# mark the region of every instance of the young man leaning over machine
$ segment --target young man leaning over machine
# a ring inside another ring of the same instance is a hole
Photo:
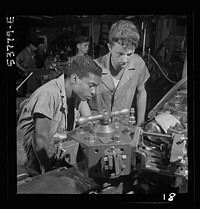
[[[92,98],[95,92],[95,88],[99,85],[102,74],[102,70],[90,57],[81,56],[73,61],[68,71],[67,76],[63,74],[57,78],[52,80],[40,87],[29,97],[25,103],[18,121],[17,128],[17,164],[20,165],[25,166],[40,173],[44,173],[52,169],[52,162],[54,162],[54,135],[58,132],[69,130],[74,128],[75,117],[68,117],[69,113],[74,112],[74,107],[79,110],[80,115],[85,116],[90,115],[90,110],[88,109],[87,100]],[[70,124],[72,128],[69,128]],[[71,100],[71,102],[67,102]]]
[[[109,52],[105,55],[94,60],[103,69],[101,83],[97,88],[96,97],[94,97],[94,100],[90,100],[90,104],[91,110],[99,110],[106,109],[109,111],[113,111],[120,110],[126,108],[130,109],[132,105],[135,94],[137,92],[136,98],[137,120],[137,127],[144,123],[146,106],[147,97],[147,93],[145,87],[145,83],[148,79],[150,75],[144,61],[138,54],[134,53],[139,43],[139,32],[136,27],[131,21],[123,20],[119,20],[112,25],[109,31],[108,38],[108,46]]]

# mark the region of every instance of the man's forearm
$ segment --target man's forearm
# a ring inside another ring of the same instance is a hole
[[[137,94],[137,103],[136,101],[137,109],[137,125],[142,125],[140,124],[144,123],[145,116],[146,106],[147,99],[147,95],[146,91],[143,91]]]
[[[16,63],[16,67],[23,71],[24,72],[26,72],[26,68],[25,70],[17,61]]]
[[[39,162],[41,170],[41,173],[44,173],[50,170],[51,168],[50,160],[48,154],[48,144],[46,142],[45,138],[41,136],[36,136],[34,142],[34,146],[33,146],[35,154]]]
[[[79,109],[81,117],[82,116],[90,116],[92,114],[89,106],[88,101],[81,101],[79,105]]]

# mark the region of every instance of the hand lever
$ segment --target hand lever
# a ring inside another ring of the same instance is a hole
[[[116,111],[114,111],[109,114],[109,111],[105,111],[104,113],[97,115],[93,115],[86,117],[85,116],[77,118],[75,122],[79,125],[81,125],[90,121],[99,120],[104,119],[102,120],[107,120],[114,116],[120,115],[124,115],[129,113],[131,111],[127,108],[122,110]]]

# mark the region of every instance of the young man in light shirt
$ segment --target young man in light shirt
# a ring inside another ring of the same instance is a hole
[[[95,92],[95,88],[99,85],[102,73],[102,69],[89,57],[82,56],[73,61],[66,75],[63,74],[57,78],[50,81],[38,88],[25,102],[20,115],[17,126],[17,164],[27,167],[39,173],[44,173],[52,169],[54,160],[54,135],[58,132],[67,131],[74,128],[75,117],[67,117],[70,113],[74,114],[74,108],[78,109],[81,115],[86,116],[90,115],[90,110],[88,109],[87,100],[91,99]],[[69,129],[70,124],[71,128]]]
[[[147,100],[147,93],[145,87],[145,83],[148,79],[150,75],[143,59],[139,55],[135,53],[135,50],[138,46],[140,37],[139,32],[136,27],[131,21],[125,20],[119,20],[112,25],[109,31],[108,38],[108,46],[109,52],[105,55],[94,60],[103,70],[101,82],[97,88],[96,95],[92,101],[91,99],[89,104],[92,111],[106,109],[110,111],[114,111],[132,107],[133,100],[136,93],[136,107],[137,125],[140,126],[144,123],[146,106]],[[123,119],[126,123],[127,118]]]

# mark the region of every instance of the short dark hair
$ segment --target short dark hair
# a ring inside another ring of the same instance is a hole
[[[69,67],[67,72],[67,76],[69,77],[73,74],[75,73],[80,79],[84,77],[88,77],[90,72],[91,73],[94,74],[100,77],[102,76],[102,68],[99,66],[98,66],[96,62],[94,62],[92,58],[88,55],[82,55],[84,56],[79,56],[74,59]]]
[[[31,36],[27,39],[27,46],[31,44],[35,46],[36,47],[38,47],[39,43],[39,41],[36,36],[33,35]]]
[[[134,23],[130,21],[126,20],[120,20],[116,22],[111,26],[111,27],[109,31],[108,38],[109,43],[112,45],[116,42],[117,43],[118,43],[127,47],[135,45],[136,49],[138,46],[140,37],[139,32]]]
[[[89,38],[85,36],[80,36],[76,38],[76,42],[77,44],[81,44],[84,43],[89,42]]]

